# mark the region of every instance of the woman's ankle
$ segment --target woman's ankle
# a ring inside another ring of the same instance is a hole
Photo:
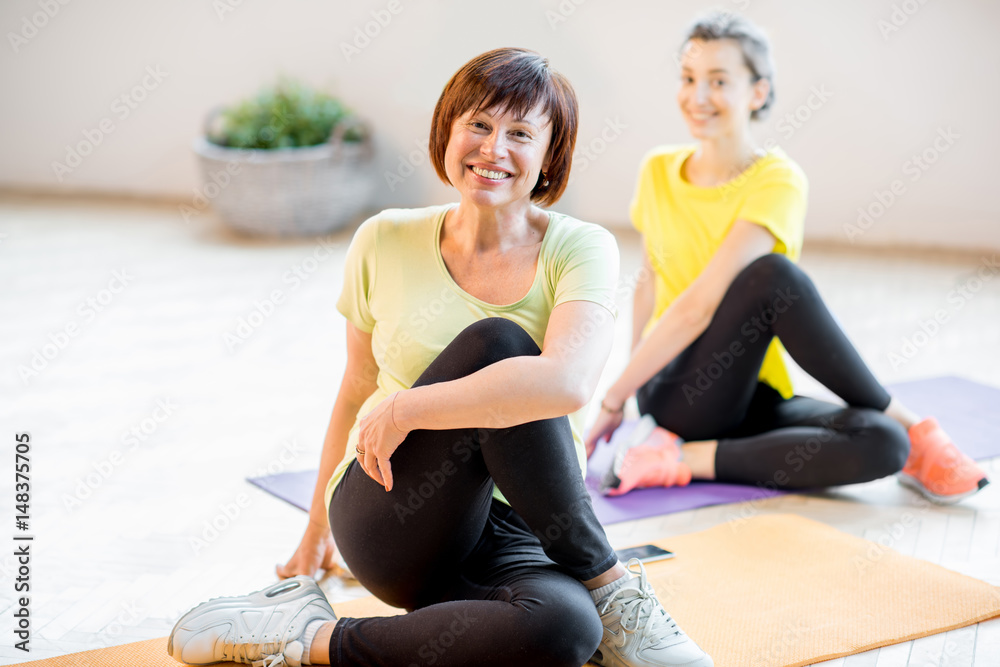
[[[896,397],[892,397],[890,402],[884,411],[885,414],[898,422],[908,431],[912,426],[921,421],[920,417],[909,409]]]
[[[617,580],[629,573],[621,562],[617,561],[615,565],[605,572],[592,579],[588,580],[582,582],[588,590],[594,590]]]
[[[337,621],[327,621],[322,624],[316,632],[310,643],[309,650],[309,660],[312,665],[331,665],[329,653],[330,644],[333,631]]]
[[[681,459],[690,468],[692,479],[715,480],[715,460],[718,440],[710,441],[700,441],[686,442],[681,445]]]

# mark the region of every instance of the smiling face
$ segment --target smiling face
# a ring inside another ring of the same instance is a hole
[[[751,112],[763,105],[767,99],[770,83],[764,77],[753,83],[751,71],[746,64],[738,41],[732,39],[692,40],[685,44],[681,53],[681,75],[677,98],[678,104],[692,136],[700,140],[741,135],[747,131]]]
[[[529,205],[531,193],[538,181],[539,174],[546,169],[551,135],[551,122],[539,105],[522,116],[510,110],[500,113],[497,108],[468,111],[455,118],[444,155],[444,164],[449,180],[460,192],[463,200],[480,207],[497,208],[510,204]]]

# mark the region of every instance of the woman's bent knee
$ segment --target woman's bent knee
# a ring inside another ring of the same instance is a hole
[[[578,667],[586,663],[596,651],[603,635],[603,626],[594,604],[590,600],[576,601],[551,601],[551,609],[540,618],[532,618],[529,622],[528,637],[524,638],[528,656],[532,656],[532,664],[552,666]]]
[[[856,432],[856,455],[860,461],[865,481],[877,479],[894,474],[903,468],[910,452],[910,442],[906,431],[898,422],[879,411],[865,408],[849,409],[848,427]]]
[[[777,253],[768,253],[756,259],[746,266],[737,278],[751,279],[757,282],[762,282],[769,285],[782,286],[797,283],[805,278],[805,273],[785,255]]]
[[[453,341],[474,356],[490,364],[509,357],[536,355],[541,353],[539,347],[527,332],[518,324],[505,318],[489,317],[475,322],[464,329]]]

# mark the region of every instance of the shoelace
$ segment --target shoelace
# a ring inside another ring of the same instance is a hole
[[[647,582],[646,572],[640,561],[632,558],[626,568],[632,573],[632,563],[640,565],[638,590],[629,584],[625,584],[610,594],[599,612],[603,615],[619,597],[623,597],[627,594],[635,595],[633,599],[620,603],[622,607],[622,615],[621,626],[626,633],[635,633],[642,624],[642,636],[652,640],[648,647],[655,648],[667,639],[681,633],[673,618],[660,605],[651,586]]]
[[[250,664],[254,667],[290,667],[283,654],[283,647],[279,646],[277,642],[272,641],[254,644],[235,642],[231,643],[227,642],[223,644],[222,659]]]

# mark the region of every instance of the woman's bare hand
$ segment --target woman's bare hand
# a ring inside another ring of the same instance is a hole
[[[310,523],[298,547],[289,561],[284,565],[276,565],[276,573],[280,579],[284,579],[300,575],[314,576],[319,569],[323,569],[327,571],[337,571],[341,569],[336,560],[336,547],[329,528],[321,529],[316,527],[315,523]]]
[[[393,482],[390,462],[390,458],[396,449],[405,438],[408,433],[397,428],[393,415],[394,402],[401,392],[396,392],[385,399],[363,418],[359,423],[358,459],[365,472],[388,491],[392,489]]]
[[[606,441],[610,440],[616,429],[621,425],[623,418],[623,411],[610,412],[602,408],[599,413],[595,422],[592,426],[585,441],[586,455],[589,460],[596,448],[598,442],[602,439]]]

